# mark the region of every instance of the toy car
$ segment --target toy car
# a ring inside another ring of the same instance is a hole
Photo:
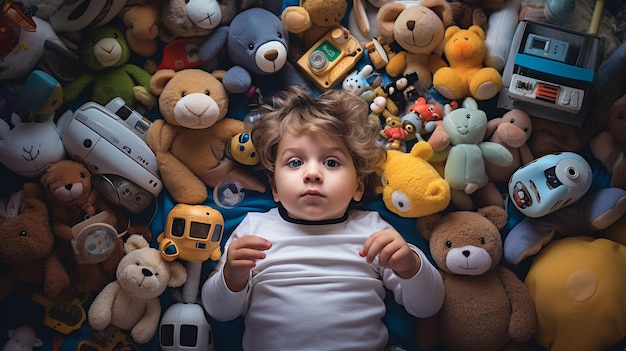
[[[590,166],[584,158],[574,152],[562,152],[543,156],[519,168],[510,178],[508,186],[509,195],[516,208],[525,215],[529,217],[541,217],[572,204],[580,199],[589,189],[592,183],[592,171]]]

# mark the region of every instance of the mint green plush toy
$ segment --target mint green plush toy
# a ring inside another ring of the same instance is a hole
[[[81,42],[79,49],[80,58],[88,71],[80,76],[75,80],[63,85],[63,103],[70,103],[76,100],[87,90],[91,88],[90,100],[105,106],[113,98],[120,96],[129,106],[135,106],[138,101],[147,107],[154,107],[157,99],[151,94],[149,84],[152,75],[139,66],[129,63],[131,52],[122,30],[111,26],[102,26],[87,32]]]

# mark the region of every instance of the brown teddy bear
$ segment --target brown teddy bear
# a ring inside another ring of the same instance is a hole
[[[178,71],[167,69],[161,69],[154,74],[151,80],[151,88],[153,93],[159,96],[158,103],[163,119],[158,119],[153,122],[147,133],[147,144],[155,152],[163,184],[168,192],[176,202],[190,204],[200,204],[208,198],[207,185],[214,188],[221,182],[228,180],[239,181],[244,188],[264,192],[266,187],[243,166],[225,157],[225,148],[235,135],[244,132],[244,125],[241,120],[225,117],[228,111],[229,98],[224,86],[216,76],[223,77],[223,71],[210,73],[200,69],[185,69]]]
[[[127,240],[124,246],[125,255],[119,263],[116,272],[116,280],[108,284],[94,299],[88,310],[88,320],[91,327],[96,330],[103,330],[111,325],[124,330],[129,330],[133,340],[139,343],[147,343],[155,334],[161,313],[161,308],[159,297],[167,287],[178,287],[183,285],[187,278],[187,272],[184,266],[179,262],[169,262],[164,260],[159,250],[151,247],[147,241],[140,235],[131,235]]]
[[[161,6],[161,1],[157,0],[129,0],[122,9],[119,14],[126,29],[125,34],[127,42],[132,51],[142,56],[147,57],[155,55],[158,51],[158,44],[157,39],[159,35],[159,26]]]
[[[2,243],[0,247],[0,267],[2,267],[0,275],[0,299],[4,298],[12,289],[16,282],[41,285],[44,294],[51,298],[56,298],[70,283],[69,277],[64,267],[56,257],[54,249],[55,239],[50,229],[50,225],[47,206],[44,200],[43,188],[37,183],[25,183],[22,190],[10,197],[16,201],[15,205],[18,209],[17,213],[11,214],[5,218],[0,218],[0,239]]]
[[[399,2],[386,4],[380,7],[376,18],[378,29],[387,42],[396,42],[403,50],[393,56],[385,67],[386,72],[393,77],[417,73],[420,84],[426,89],[432,86],[432,74],[440,68],[446,66],[441,56],[445,30],[452,23],[452,14],[449,4],[444,0],[423,0],[418,5],[408,6]]]
[[[479,25],[483,30],[487,30],[488,24],[488,13],[502,9],[505,3],[505,0],[455,0],[450,2],[450,4],[455,24],[462,28],[466,29],[473,25]]]
[[[626,95],[623,95],[610,105],[608,112],[605,116],[606,120],[606,129],[601,132],[591,140],[589,145],[594,156],[599,159],[611,175],[610,187],[618,187],[626,189],[626,160],[624,157],[626,150]]]
[[[73,250],[72,241],[76,239],[72,231],[72,227],[104,211],[109,214],[107,222],[111,225],[120,233],[129,229],[129,222],[127,214],[119,208],[114,206],[92,187],[91,172],[79,161],[64,159],[53,164],[40,176],[40,182],[44,187],[47,199],[52,205],[52,215],[51,219],[52,231],[57,239],[56,252],[63,261],[72,278],[84,285],[89,290],[98,291],[113,279],[116,267],[123,254],[123,243],[121,238],[117,238],[113,247],[108,253],[108,257],[96,263],[83,263]]]
[[[500,231],[507,223],[507,212],[499,206],[488,206],[475,211],[453,211],[445,214],[441,213],[419,218],[417,224],[417,228],[421,235],[429,241],[430,252],[442,275],[446,294],[443,306],[436,315],[428,319],[419,320],[416,338],[420,347],[427,349],[435,347],[440,341],[448,350],[479,351],[498,351],[513,343],[521,343],[529,341],[537,330],[537,319],[534,305],[527,287],[513,272],[500,264],[502,253],[502,243]]]

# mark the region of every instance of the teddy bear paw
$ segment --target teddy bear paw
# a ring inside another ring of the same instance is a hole
[[[555,232],[553,229],[547,233],[540,231],[524,230],[525,227],[529,220],[528,218],[524,219],[510,231],[504,242],[503,251],[505,259],[510,263],[516,265],[520,263],[525,259],[536,254],[548,243],[553,239]]]
[[[475,92],[472,94],[475,99],[480,100],[487,100],[493,98],[497,94],[498,94],[500,90],[500,86],[494,82],[488,81],[490,82],[485,82],[479,85]]]

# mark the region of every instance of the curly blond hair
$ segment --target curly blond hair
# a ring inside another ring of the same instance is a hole
[[[317,98],[309,96],[306,92],[297,87],[290,87],[278,93],[273,99],[272,105],[263,105],[260,110],[262,117],[254,126],[251,132],[252,143],[256,148],[260,158],[260,162],[271,182],[275,170],[278,144],[284,134],[299,136],[310,133],[323,133],[345,144],[350,152],[357,171],[357,175],[365,180],[366,188],[370,187],[376,171],[386,159],[386,150],[382,144],[377,141],[380,130],[380,125],[370,118],[367,103],[362,99],[350,93],[339,90],[331,90],[323,92]]]

